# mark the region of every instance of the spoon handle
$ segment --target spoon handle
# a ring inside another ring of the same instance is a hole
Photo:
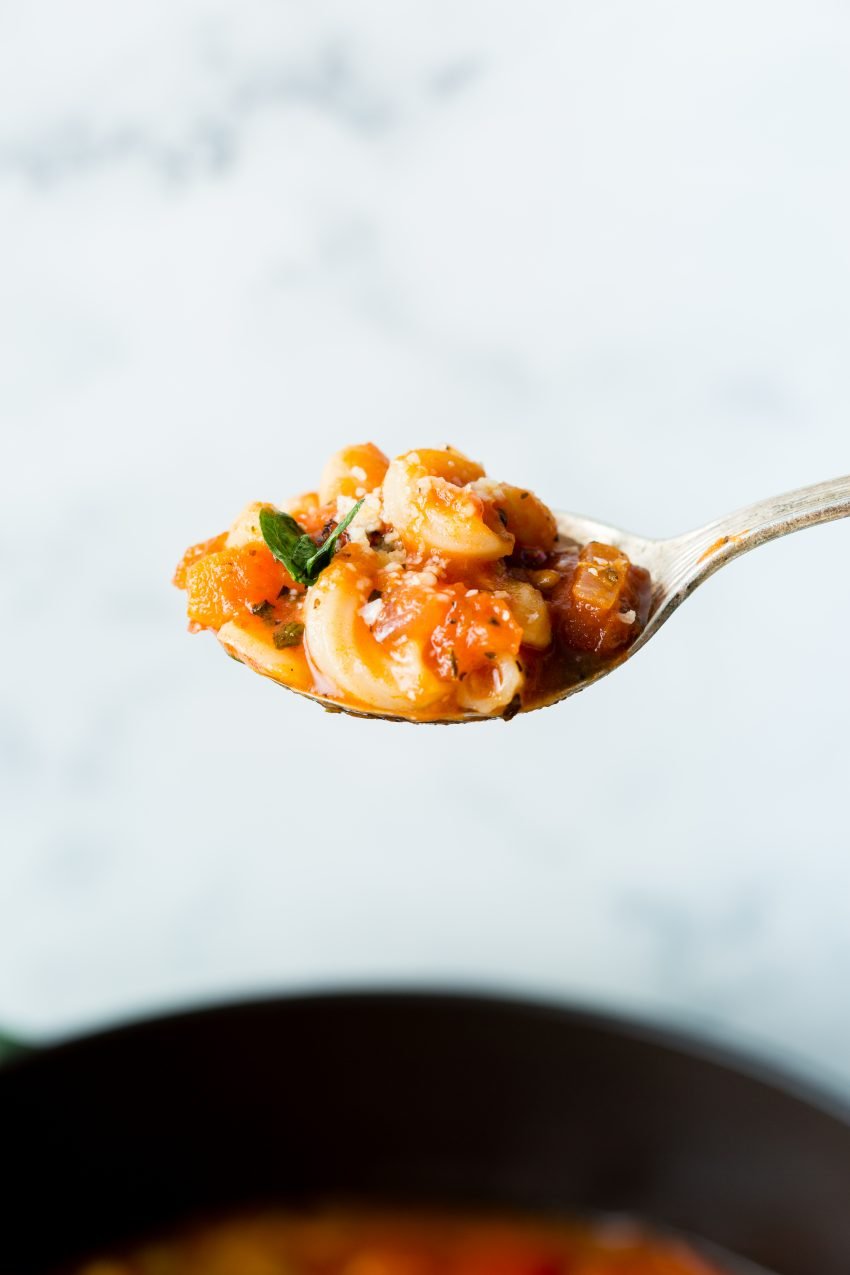
[[[845,476],[760,501],[714,522],[687,537],[707,541],[705,561],[718,557],[725,561],[758,545],[808,526],[850,516],[850,476]]]
[[[850,474],[758,502],[675,539],[661,543],[664,560],[656,606],[647,629],[653,632],[699,584],[732,559],[764,543],[809,526],[850,516]],[[641,639],[646,640],[650,633],[646,631]]]

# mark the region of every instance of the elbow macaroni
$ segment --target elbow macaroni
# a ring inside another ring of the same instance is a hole
[[[556,518],[541,500],[528,490],[488,479],[481,466],[453,448],[412,450],[390,460],[371,443],[345,447],[326,463],[318,488],[282,506],[298,525],[294,535],[311,536],[317,548],[349,513],[352,518],[315,578],[304,573],[278,544],[273,552],[264,540],[260,514],[275,507],[258,501],[247,505],[226,534],[188,550],[174,579],[188,594],[190,627],[214,629],[227,652],[270,678],[344,708],[417,720],[445,720],[506,715],[552,696],[565,672],[595,651],[611,653],[637,632],[646,618],[641,580],[622,554],[608,546],[577,547],[559,543]],[[604,588],[589,589],[602,569]]]
[[[363,614],[380,574],[377,555],[371,550],[349,550],[339,552],[310,591],[305,604],[305,640],[310,659],[329,684],[329,689],[384,712],[401,714],[429,707],[445,696],[445,688],[437,676],[427,667],[424,649],[411,635],[403,633],[385,644],[377,639]]]
[[[409,553],[421,558],[433,554],[452,561],[484,562],[495,561],[509,554],[513,546],[513,537],[501,525],[490,526],[485,519],[485,502],[470,484],[484,476],[481,467],[455,451],[428,449],[406,453],[391,463],[384,479],[382,492],[385,517],[396,530]]]

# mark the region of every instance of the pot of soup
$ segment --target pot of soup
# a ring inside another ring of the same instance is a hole
[[[296,997],[227,1005],[133,1024],[20,1056],[0,1069],[0,1124],[4,1173],[0,1260],[1,1275],[84,1272],[88,1275],[738,1275],[759,1270],[779,1275],[846,1275],[850,1267],[850,1111],[837,1102],[737,1057],[657,1028],[565,1008],[458,995],[372,993]]]

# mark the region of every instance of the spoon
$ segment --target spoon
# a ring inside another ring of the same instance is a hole
[[[557,514],[560,534],[583,543],[593,539],[621,547],[631,561],[646,568],[652,577],[653,589],[649,616],[642,632],[613,667],[634,654],[652,638],[680,605],[708,578],[735,558],[763,544],[804,528],[850,516],[850,475],[802,488],[753,504],[695,530],[673,538],[661,540],[646,539],[600,523],[570,514]],[[588,684],[587,680],[569,691],[580,691]],[[612,669],[605,668],[597,676],[603,676]]]
[[[538,701],[521,711],[527,712],[557,703],[606,676],[642,648],[700,584],[735,558],[763,544],[806,527],[850,516],[850,476],[845,476],[755,503],[698,529],[670,539],[656,540],[641,537],[612,526],[569,513],[556,513],[559,532],[564,539],[582,544],[594,540],[620,547],[634,564],[648,569],[652,579],[652,598],[646,626],[630,647],[579,682],[563,688],[547,700]],[[395,721],[411,720],[382,712],[352,709],[315,693],[299,692],[321,703],[327,710]],[[456,717],[428,719],[431,724],[463,724],[489,717]]]

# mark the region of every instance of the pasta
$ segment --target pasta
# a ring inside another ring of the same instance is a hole
[[[186,591],[191,629],[213,629],[229,654],[270,678],[341,708],[420,721],[505,716],[552,700],[623,652],[642,629],[648,614],[650,581],[617,547],[592,542],[584,547],[560,538],[555,514],[531,491],[487,478],[482,467],[452,447],[417,449],[390,460],[372,443],[346,446],[326,463],[318,488],[280,506],[252,501],[225,533],[188,549],[175,574],[175,583]]]

